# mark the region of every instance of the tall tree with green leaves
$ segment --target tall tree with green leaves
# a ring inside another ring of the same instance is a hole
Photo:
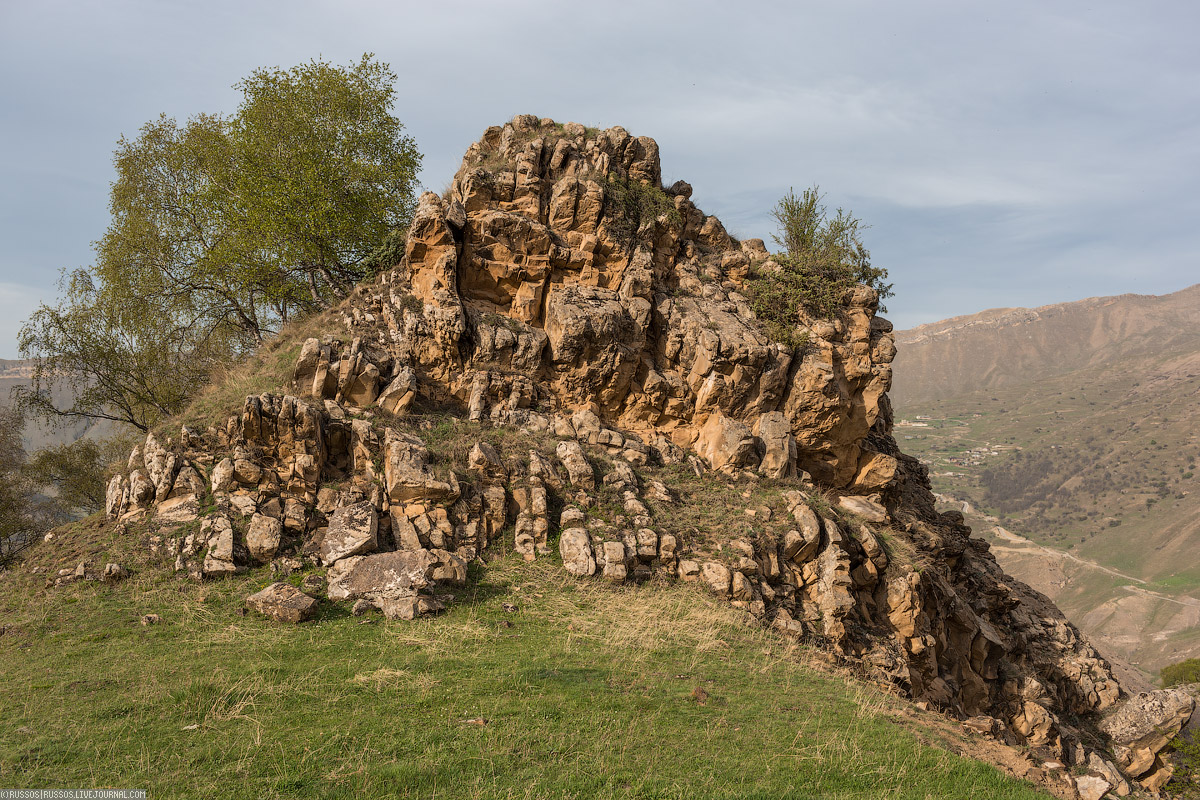
[[[19,336],[22,356],[35,359],[34,378],[19,398],[27,410],[49,420],[79,417],[119,420],[143,430],[180,409],[216,363],[232,360],[255,347],[293,317],[327,307],[377,267],[370,255],[386,242],[392,246],[412,215],[421,155],[393,113],[395,73],[368,54],[345,68],[317,60],[289,69],[261,69],[236,85],[243,99],[233,117],[199,114],[183,124],[164,116],[145,124],[135,139],[121,139],[113,156],[117,174],[109,195],[112,223],[96,246],[96,264],[66,276],[62,302],[37,308]],[[76,387],[76,401],[67,408],[56,407],[46,389],[64,379]]]

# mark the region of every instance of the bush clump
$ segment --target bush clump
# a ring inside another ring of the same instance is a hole
[[[1163,687],[1168,688],[1179,685],[1200,682],[1200,659],[1194,658],[1163,667],[1160,672]]]
[[[628,178],[623,178],[614,173],[608,173],[603,185],[605,210],[609,221],[609,230],[619,242],[630,243],[644,222],[656,219],[665,214],[670,222],[682,225],[682,219],[671,198],[662,188]]]
[[[778,225],[778,232],[772,238],[784,251],[772,256],[777,270],[753,269],[745,287],[751,306],[771,338],[789,345],[802,336],[796,332],[801,310],[815,317],[828,318],[838,314],[847,291],[860,283],[877,290],[881,300],[893,295],[891,284],[884,283],[888,271],[871,265],[869,252],[860,239],[865,226],[848,211],[839,208],[833,216],[828,214],[818,187],[814,186],[798,196],[790,189],[771,212]]]

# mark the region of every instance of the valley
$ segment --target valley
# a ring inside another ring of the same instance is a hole
[[[1196,468],[1200,447],[1195,407],[1200,391],[1200,338],[1193,323],[1200,312],[1200,286],[1160,298],[1133,296],[1096,299],[1032,310],[986,312],[898,333],[897,379],[894,391],[897,442],[927,465],[935,491],[960,505],[978,534],[988,539],[1004,568],[1047,594],[1110,655],[1127,660],[1151,676],[1165,664],[1200,655],[1200,564],[1193,555],[1200,536],[1200,484]]]

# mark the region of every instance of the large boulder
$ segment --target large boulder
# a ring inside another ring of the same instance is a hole
[[[331,600],[354,600],[362,598],[374,601],[397,599],[414,595],[433,581],[435,571],[439,565],[439,557],[427,550],[410,550],[361,556],[354,556],[337,561],[329,569],[327,575],[328,586],[327,595]]]
[[[452,472],[448,481],[442,481],[435,476],[429,466],[429,454],[423,442],[415,437],[388,429],[387,433],[384,458],[384,479],[389,498],[394,502],[404,503],[418,501],[451,503],[459,497],[459,489]]]
[[[1146,779],[1156,776],[1163,783],[1170,775],[1169,769],[1158,755],[1189,720],[1195,709],[1195,700],[1185,689],[1175,688],[1139,693],[1102,721],[1101,728],[1112,740],[1116,765],[1128,776],[1139,779],[1146,786]],[[1167,770],[1165,778],[1160,774],[1162,770]]]
[[[331,564],[341,559],[373,552],[378,549],[378,520],[376,510],[371,502],[365,501],[356,504],[339,508],[331,515],[328,528],[320,542],[320,556],[323,564]]]
[[[595,573],[596,563],[591,544],[590,538],[586,530],[582,528],[569,528],[560,535],[559,548],[565,569],[571,574],[579,576],[589,576]]]
[[[714,469],[727,472],[735,472],[739,469],[756,466],[759,456],[757,443],[749,427],[743,423],[719,413],[712,415],[700,430],[694,448],[697,454],[708,460]]]
[[[266,563],[273,559],[278,551],[281,542],[283,531],[283,524],[279,519],[261,514],[255,514],[251,519],[246,535],[246,545],[252,559],[261,563]]]
[[[298,623],[310,618],[316,611],[319,604],[316,599],[302,592],[295,587],[283,582],[277,582],[246,598],[246,606],[279,622]]]

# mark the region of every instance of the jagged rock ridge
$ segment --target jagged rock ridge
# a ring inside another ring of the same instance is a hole
[[[887,393],[895,351],[890,324],[876,315],[878,296],[866,286],[850,291],[836,320],[800,319],[809,343],[799,351],[768,340],[740,292],[750,271],[775,269],[761,241],[737,242],[692,203],[685,182],[662,189],[657,144],[616,127],[601,131],[524,116],[489,130],[468,151],[446,197],[424,194],[408,236],[404,260],[341,307],[352,337],[306,341],[286,394],[247,397],[242,413],[204,432],[187,429],[164,443],[151,434],[109,486],[108,514],[126,521],[152,514],[168,524],[186,524],[211,503],[200,527],[163,543],[178,555],[177,568],[201,579],[268,562],[284,573],[305,559],[325,566],[329,598],[371,604],[397,619],[440,609],[439,585],[465,582],[467,567],[512,526],[514,548],[530,560],[558,552],[568,573],[620,582],[652,578],[698,582],[784,633],[816,640],[913,696],[961,716],[984,718],[997,735],[1041,749],[1050,757],[1085,768],[1103,741],[1096,715],[1117,703],[1121,690],[1105,662],[1046,599],[1006,576],[958,516],[936,514],[923,467],[896,448]],[[663,532],[646,501],[670,506],[676,494],[651,468],[676,463],[729,480],[783,482],[791,529],[779,537],[678,536]],[[423,404],[448,406],[469,420],[558,441],[550,451],[475,443],[463,475],[434,462],[424,440],[394,421]],[[607,522],[586,513],[602,490],[620,497],[621,515]],[[1161,761],[1139,759],[1150,784],[1164,780]]]

